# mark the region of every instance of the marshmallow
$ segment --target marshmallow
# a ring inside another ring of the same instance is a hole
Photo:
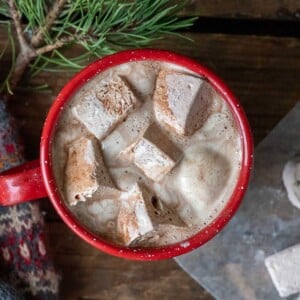
[[[88,198],[92,197],[95,192],[103,190],[106,187],[113,187],[113,184],[103,160],[98,146],[96,140],[82,137],[73,142],[68,149],[68,157],[65,172],[65,192],[67,201],[70,205],[74,205],[79,201],[84,201]]]
[[[205,221],[209,211],[212,215],[217,200],[223,193],[231,177],[230,171],[231,171],[228,159],[211,146],[199,143],[195,143],[186,149],[184,157],[171,174],[164,179],[165,189],[170,192],[160,196],[166,201],[166,203],[175,202],[177,209],[182,220],[189,226],[197,225],[197,223]]]
[[[178,162],[178,160],[180,160],[182,156],[182,152],[176,145],[176,144],[171,141],[167,134],[164,133],[162,129],[157,123],[153,122],[147,129],[142,137],[150,142],[171,158],[174,162]]]
[[[151,122],[152,108],[152,102],[149,101],[144,104],[138,109],[129,114],[127,118],[116,127],[101,143],[103,154],[106,160],[110,165],[108,166],[116,166],[116,159],[119,153],[141,138]]]
[[[156,123],[152,123],[144,132],[144,134],[141,138],[136,140],[130,145],[119,153],[120,154],[116,157],[116,161],[119,165],[128,166],[132,163],[142,171],[147,177],[153,181],[158,182],[162,180],[164,176],[170,172],[182,155],[181,151],[177,147],[162,131]]]
[[[300,209],[300,157],[297,157],[287,162],[284,168],[282,178],[283,176],[283,182],[287,192],[288,196],[288,198],[293,205],[299,209]]]
[[[121,199],[120,209],[117,222],[117,229],[119,237],[126,245],[130,245],[133,241],[141,237],[154,231],[154,227],[152,222],[147,211],[142,192],[137,184],[132,187],[132,189],[126,193],[124,193]]]
[[[142,170],[145,175],[152,180],[157,182],[161,181],[164,176],[169,173],[170,170],[175,166],[175,162],[167,155],[145,138],[141,138],[137,143],[132,149],[133,155],[133,162],[138,168]]]
[[[154,109],[156,118],[161,122],[167,126],[169,130],[173,130],[180,135],[192,135],[195,131],[201,127],[206,120],[209,114],[209,108],[213,95],[213,90],[204,80],[198,77],[175,71],[165,70],[161,70],[158,75],[154,95]]]
[[[118,233],[120,238],[128,245],[134,245],[137,241],[140,243],[145,240],[154,239],[158,237],[156,230],[160,225],[165,224],[172,225],[178,227],[184,227],[185,225],[175,211],[165,206],[160,199],[153,195],[143,186],[136,184],[134,184],[130,191],[122,193],[121,199],[120,210],[118,218]]]
[[[91,229],[95,233],[100,234],[102,237],[114,242],[117,239],[116,232],[117,227],[116,222],[119,213],[120,205],[120,199],[121,191],[113,188],[107,187],[99,192],[97,191],[93,194],[92,198],[88,198],[85,202],[80,202],[76,205],[72,207],[72,211],[75,215],[82,223],[86,227]]]
[[[98,139],[101,140],[111,132],[121,120],[123,120],[134,107],[138,104],[138,100],[125,82],[118,76],[117,76],[110,81],[103,81],[94,90],[88,91],[80,102],[75,107],[71,108],[74,115],[87,129],[91,133]]]
[[[267,268],[273,282],[278,292],[281,297],[286,297],[293,294],[300,292],[300,244],[299,244],[267,257],[265,260],[265,264]]]
[[[83,224],[90,228],[94,231],[99,233],[104,234],[114,235],[116,231],[116,221],[119,211],[119,198],[112,198],[106,197],[102,199],[93,200],[89,199],[85,202],[81,202],[76,205],[72,209],[78,219],[80,219]]]

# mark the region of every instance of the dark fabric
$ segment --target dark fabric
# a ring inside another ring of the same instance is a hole
[[[25,298],[15,289],[10,285],[5,282],[0,281],[0,299],[3,300],[24,300]]]
[[[34,201],[9,207],[0,206],[0,263],[5,269],[5,281],[9,283],[17,289],[20,294],[24,296],[24,299],[41,299],[50,300],[58,299],[58,292],[59,276],[55,270],[52,262],[47,255],[45,249],[43,233],[43,218],[39,208],[38,202]],[[0,172],[20,164],[24,162],[23,151],[14,120],[8,112],[5,104],[0,98]],[[0,286],[0,299],[7,299],[1,297],[1,283]],[[23,299],[21,298],[6,298],[9,299]],[[7,290],[4,288],[4,295]]]

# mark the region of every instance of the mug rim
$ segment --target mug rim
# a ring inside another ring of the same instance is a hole
[[[253,140],[251,130],[245,113],[239,102],[231,91],[224,82],[220,78],[207,68],[196,61],[175,52],[165,50],[147,49],[128,50],[122,51],[99,59],[93,62],[83,69],[72,78],[68,82],[63,88],[54,101],[47,115],[42,132],[40,148],[40,162],[43,180],[48,194],[53,206],[59,215],[68,226],[74,232],[84,240],[93,246],[102,251],[112,255],[124,258],[136,260],[157,260],[175,257],[191,251],[199,247],[207,242],[220,232],[233,216],[237,210],[245,193],[249,182],[253,159]],[[52,168],[51,145],[56,123],[64,107],[72,97],[73,94],[91,78],[104,71],[112,67],[125,63],[145,60],[152,60],[171,63],[184,67],[207,79],[210,84],[216,89],[229,106],[237,124],[239,126],[242,152],[241,168],[237,183],[232,193],[225,206],[211,222],[190,238],[177,243],[164,246],[154,247],[128,247],[110,243],[96,234],[91,232],[74,217],[61,198],[55,183],[55,178]]]

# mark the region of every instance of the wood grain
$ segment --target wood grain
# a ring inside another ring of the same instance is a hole
[[[212,69],[229,85],[241,102],[250,120],[256,144],[263,139],[274,126],[300,99],[300,39],[210,34],[186,34],[193,39],[193,43],[174,38],[166,38],[152,46],[176,51],[195,59]],[[124,260],[109,256],[89,246],[74,234],[62,223],[48,200],[43,198],[41,205],[45,215],[46,222],[45,226],[49,252],[58,268],[62,272],[61,299],[76,299],[95,300],[118,299],[122,300],[133,299],[203,299],[208,300],[212,298],[171,260],[143,263]],[[71,71],[53,74],[44,72],[38,78],[28,83],[47,83],[50,88],[47,92],[39,93],[32,91],[19,90],[9,107],[17,119],[23,136],[28,158],[33,159],[39,156],[39,139],[45,117],[49,108],[59,91],[72,75]],[[260,1],[256,0],[241,1],[229,0],[225,2],[217,0],[190,1],[183,14],[213,17],[224,16],[232,17],[243,16],[251,18],[276,18],[283,14],[283,18],[296,17],[299,9],[298,1],[277,0],[279,1]],[[8,53],[2,62],[0,78],[9,69],[10,57]],[[6,42],[5,31],[0,28],[0,51]],[[79,48],[72,48],[72,55],[79,52]]]
[[[232,0],[228,0],[224,1],[220,0],[188,0],[187,5],[181,15],[190,16],[218,17],[245,18],[287,19],[299,20],[300,16],[300,8],[299,1],[289,0],[246,0],[242,1]],[[181,3],[181,0],[173,0],[177,3]]]

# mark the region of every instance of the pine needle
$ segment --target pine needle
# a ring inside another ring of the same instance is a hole
[[[187,38],[176,31],[186,29],[192,25],[195,18],[179,19],[177,16],[185,4],[185,0],[180,4],[172,4],[175,2],[168,0],[137,0],[133,1],[107,0],[76,0],[72,1],[54,0],[50,1],[40,0],[15,0],[16,9],[20,12],[23,23],[22,26],[25,39],[34,50],[36,45],[50,51],[36,56],[29,66],[30,76],[36,76],[43,70],[52,71],[56,70],[69,69],[77,70],[82,68],[90,57],[99,57],[128,48],[148,47],[153,42],[167,35],[176,35],[182,38]],[[82,46],[83,54],[73,57],[67,57],[63,54],[65,48],[75,44]],[[0,0],[0,18],[7,22],[11,18],[6,0]],[[8,30],[9,41],[13,49],[12,67],[13,69],[16,58],[14,40],[11,31]],[[9,82],[12,72],[8,73],[6,80],[2,83],[0,91],[6,90],[10,93]],[[49,13],[55,11],[55,19],[49,21]]]

